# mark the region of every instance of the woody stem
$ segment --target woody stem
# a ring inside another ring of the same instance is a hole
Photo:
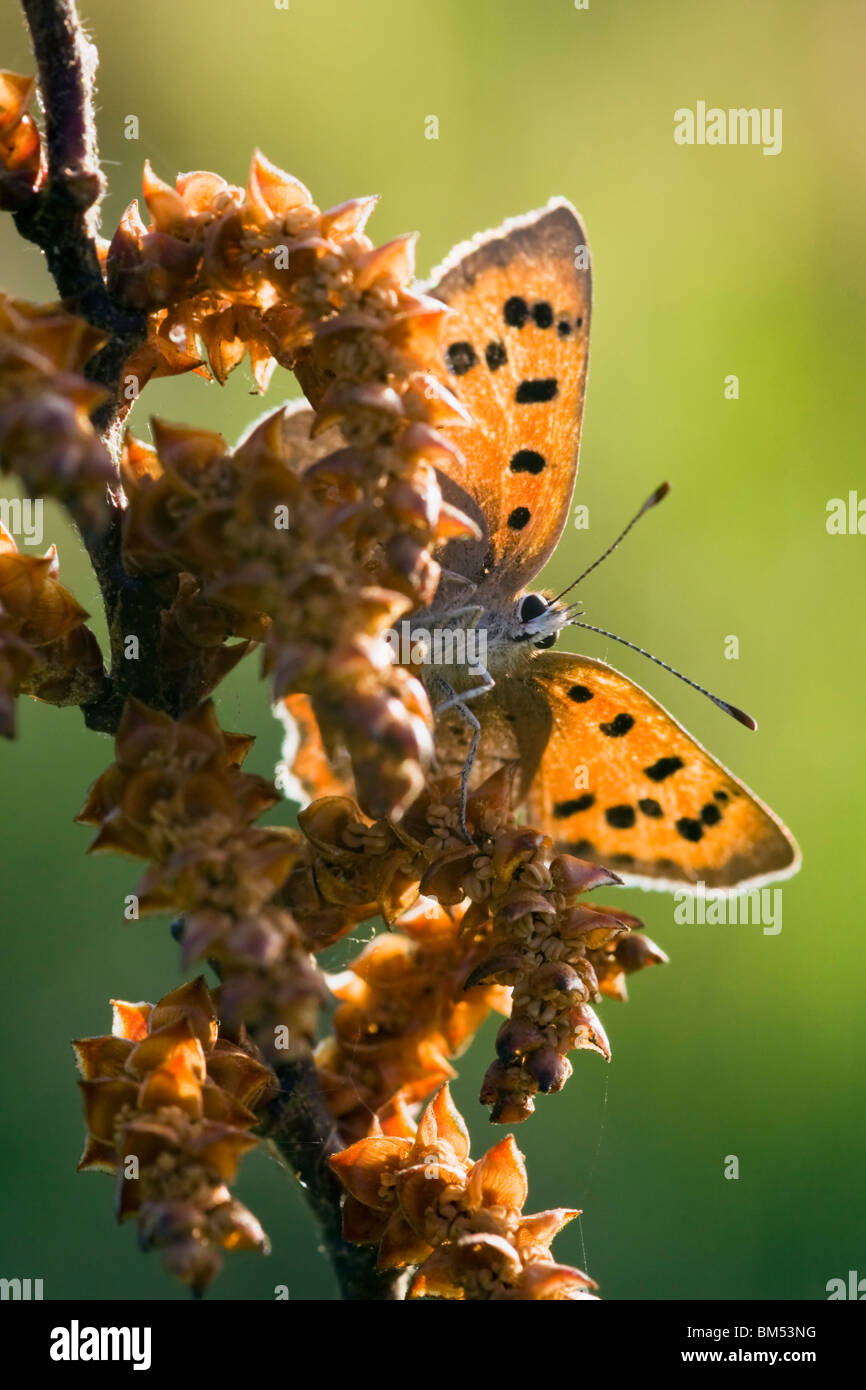
[[[84,374],[108,393],[92,420],[116,460],[120,450],[120,418],[125,406],[120,393],[124,364],[147,335],[147,313],[127,311],[114,300],[105,281],[97,252],[98,208],[104,190],[94,118],[94,98],[97,51],[83,31],[75,0],[21,0],[36,59],[45,124],[47,178],[14,218],[19,232],[42,249],[59,292],[73,310],[108,336],[107,344],[89,360]],[[88,727],[104,732],[115,732],[127,694],[176,715],[181,712],[174,692],[165,688],[158,658],[164,598],[148,583],[126,574],[121,557],[121,511],[114,500],[107,500],[103,525],[94,526],[89,514],[77,511],[74,493],[68,503],[91,559],[104,601],[112,646],[111,675],[99,700],[83,710]],[[126,661],[123,646],[128,634],[137,635],[140,647],[152,654],[150,661]]]
[[[276,1068],[282,1091],[272,1104],[268,1136],[286,1164],[296,1175],[302,1186],[308,1203],[317,1221],[322,1239],[336,1276],[343,1299],[363,1301],[393,1301],[405,1298],[407,1276],[400,1271],[379,1272],[376,1267],[376,1247],[350,1245],[342,1237],[341,1199],[342,1187],[326,1161],[344,1146],[337,1126],[324,1101],[314,1063],[310,1060],[302,1060]]]
[[[74,301],[74,309],[91,324],[110,335],[110,342],[89,362],[87,376],[110,391],[112,397],[97,413],[95,423],[102,431],[111,428],[118,410],[118,391],[123,363],[146,334],[146,314],[128,312],[116,304],[107,288],[97,254],[96,238],[99,203],[104,191],[94,119],[94,94],[97,50],[84,33],[74,0],[21,0],[36,59],[45,124],[47,178],[24,207],[13,214],[20,234],[41,248],[62,298]]]

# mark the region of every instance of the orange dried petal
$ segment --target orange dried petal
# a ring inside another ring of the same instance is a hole
[[[521,1210],[528,1196],[528,1183],[524,1159],[511,1134],[488,1151],[471,1169],[467,1186],[466,1200],[469,1207],[475,1209],[491,1206],[501,1206]]]

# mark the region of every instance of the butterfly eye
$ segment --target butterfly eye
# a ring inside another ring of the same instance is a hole
[[[518,612],[519,618],[522,622],[528,622],[544,613],[549,606],[546,600],[540,594],[530,593],[521,600]]]
[[[521,600],[518,609],[518,617],[521,622],[527,623],[547,612],[550,606],[548,602],[542,595],[530,593]],[[546,649],[552,647],[557,642],[558,632],[553,632],[532,643],[537,649]]]

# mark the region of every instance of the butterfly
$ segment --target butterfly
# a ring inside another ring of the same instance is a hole
[[[518,765],[518,799],[527,822],[552,838],[558,849],[614,869],[625,882],[648,888],[681,888],[701,882],[708,888],[730,889],[787,876],[799,867],[799,849],[783,823],[644,690],[610,665],[554,647],[565,628],[577,622],[575,607],[531,586],[555,548],[569,516],[576,477],[587,373],[591,308],[591,270],[586,236],[576,209],[561,199],[456,248],[424,292],[450,306],[435,359],[425,364],[464,405],[472,423],[454,436],[463,457],[439,470],[444,497],[477,522],[480,540],[450,540],[439,556],[443,573],[431,608],[412,616],[412,632],[475,635],[474,661],[455,664],[453,642],[446,660],[427,662],[419,671],[435,708],[437,768],[474,786],[506,761]],[[749,717],[711,696],[745,723]]]

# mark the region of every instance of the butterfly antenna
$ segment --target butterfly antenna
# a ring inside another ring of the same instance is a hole
[[[570,625],[586,629],[614,640],[648,658],[691,687],[704,695],[718,707],[749,729],[756,730],[758,726],[756,720],[743,710],[715,695],[651,653],[631,642],[611,632],[583,622],[573,620]]]
[[[636,523],[646,512],[658,504],[667,494],[670,490],[670,485],[665,481],[651,495],[610,546],[580,575],[550,601],[551,605],[556,603],[566,594],[584,579],[596,568],[616,549]]]

